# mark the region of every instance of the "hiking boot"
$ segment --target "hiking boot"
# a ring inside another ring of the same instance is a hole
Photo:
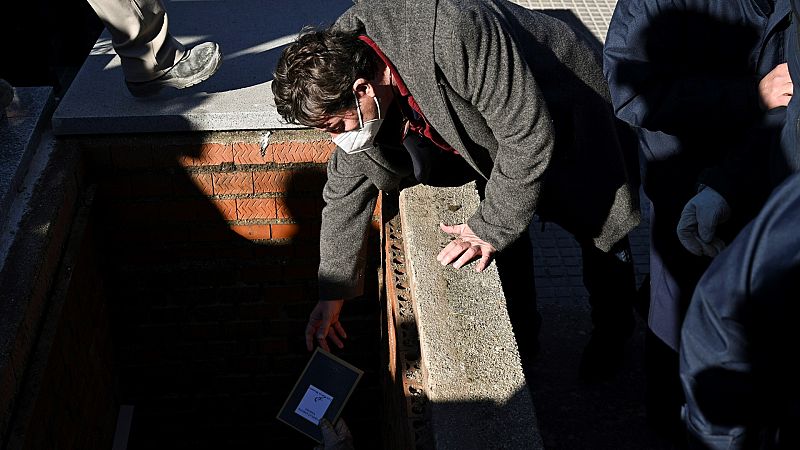
[[[134,97],[144,97],[154,95],[166,87],[177,89],[183,89],[197,84],[211,77],[220,67],[222,60],[222,54],[218,44],[214,42],[205,42],[187,50],[179,61],[165,73],[156,79],[144,82],[126,82],[127,88]]]

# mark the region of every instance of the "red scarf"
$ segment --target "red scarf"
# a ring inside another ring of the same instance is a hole
[[[459,153],[447,143],[436,131],[427,120],[413,97],[402,80],[394,66],[380,49],[375,42],[365,35],[362,35],[358,38],[371,47],[382,61],[386,64],[390,71],[397,87],[400,95],[398,99],[401,107],[409,122],[409,131],[416,133],[431,140],[435,145],[443,150],[457,154]],[[413,111],[413,114],[405,114],[409,111]]]

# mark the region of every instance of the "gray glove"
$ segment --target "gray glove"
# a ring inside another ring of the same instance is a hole
[[[314,450],[353,450],[352,436],[344,420],[340,418],[336,423],[335,427],[326,419],[323,418],[320,422],[320,427],[323,438],[323,445],[316,446]]]
[[[700,190],[684,207],[676,231],[681,244],[690,252],[698,256],[703,255],[713,257],[725,248],[726,244],[719,238],[715,236],[717,226],[728,220],[731,214],[730,206],[720,194],[710,187],[702,186]]]

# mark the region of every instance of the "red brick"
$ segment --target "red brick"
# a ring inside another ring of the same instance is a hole
[[[136,244],[136,251],[129,251],[125,252],[126,256],[124,258],[127,263],[149,263],[154,259],[152,252],[147,251],[147,247],[140,244],[153,243],[153,231],[152,227],[146,224],[141,224],[134,226],[122,227],[118,227],[113,230],[113,237],[121,244],[123,243],[131,249],[130,244]]]
[[[306,167],[301,170],[293,171],[292,181],[289,190],[295,192],[313,192],[320,196],[327,179],[327,174],[324,167],[312,168],[314,167]]]
[[[110,200],[130,197],[131,194],[130,177],[123,175],[112,177],[110,177],[101,181],[98,188],[98,196],[101,198]]]
[[[301,337],[303,332],[307,324],[307,319],[277,319],[269,321],[269,327],[272,335],[293,336],[299,333]]]
[[[269,245],[265,244],[261,244],[254,247],[253,257],[257,258],[261,258],[265,257],[270,258],[286,258],[295,256],[294,245],[288,245],[284,244],[274,245],[274,243],[270,243]]]
[[[285,354],[289,352],[289,348],[286,339],[277,339],[274,338],[270,339],[261,339],[253,341],[252,345],[257,355],[270,354]]]
[[[265,219],[272,219],[276,218],[276,204],[274,198],[241,198],[236,200],[238,215],[238,220]]]
[[[318,266],[315,264],[297,264],[284,267],[284,279],[288,282],[298,281],[303,280],[316,279]]]
[[[190,339],[221,339],[227,337],[224,331],[221,327],[218,322],[201,323],[193,322],[182,327],[184,336]]]
[[[231,245],[229,242],[224,245],[218,246],[208,249],[208,255],[213,258],[225,258],[241,260],[248,260],[252,258],[254,253],[253,246],[249,244],[242,246]]]
[[[256,239],[261,239],[265,240],[271,238],[270,227],[269,225],[235,225],[231,227],[232,231],[245,238],[253,240]]]
[[[265,172],[254,172],[253,175],[255,193],[263,193],[286,192],[292,179],[293,172],[289,171],[267,171]]]
[[[235,143],[233,146],[234,164],[264,164],[271,161],[267,161],[266,151],[262,157],[261,145],[255,143]]]
[[[159,145],[152,150],[153,167],[160,168],[186,166],[191,166],[191,159],[186,155],[191,154],[199,154],[199,145],[194,146],[197,150],[192,151],[192,145]]]
[[[180,173],[172,176],[173,191],[175,195],[182,196],[214,195],[212,173]]]
[[[202,145],[193,152],[180,158],[181,165],[201,166],[218,165],[224,163],[233,163],[233,152],[231,144],[225,144],[207,143]]]
[[[137,147],[116,147],[111,149],[111,159],[114,166],[118,168],[127,169],[139,169],[152,167],[153,163],[152,152],[150,148],[146,146],[139,146]]]
[[[263,299],[268,302],[279,303],[287,303],[300,301],[304,299],[305,293],[302,286],[292,285],[280,285],[276,286],[265,286],[263,294]]]
[[[235,287],[221,287],[214,292],[214,298],[220,302],[233,302],[237,303],[242,302],[259,302],[263,297],[260,287],[256,286],[248,286],[238,285]]]
[[[265,265],[257,267],[250,267],[242,268],[240,272],[241,276],[241,281],[245,283],[276,283],[282,281],[282,271],[280,266],[274,265]]]
[[[172,194],[172,184],[171,177],[165,174],[143,174],[137,176],[131,177],[130,184],[130,191],[132,196],[148,197],[159,196],[167,196]]]
[[[319,258],[319,240],[318,239],[313,242],[304,241],[291,245],[294,249],[294,256],[304,258]]]
[[[237,220],[237,201],[234,199],[217,199],[212,201],[217,210],[222,216],[226,220]]]
[[[277,163],[301,163],[306,162],[323,163],[327,162],[336,146],[329,140],[322,140],[318,141],[292,141],[276,143],[269,145],[267,149],[268,157],[273,161]]]
[[[198,242],[214,242],[227,241],[233,238],[234,235],[226,223],[222,222],[209,222],[196,224],[189,227],[190,234],[193,241]]]
[[[106,170],[112,168],[111,153],[108,147],[98,148],[82,149],[87,157],[88,162],[91,168],[95,170]]]
[[[270,319],[278,317],[281,315],[281,305],[275,303],[261,302],[256,303],[243,303],[238,306],[238,316],[243,319],[248,320],[255,320]]]
[[[207,221],[212,221],[221,219],[217,212],[221,212],[212,201],[203,199],[204,200],[182,200],[165,202],[161,202],[160,220],[167,221],[190,222],[195,222],[200,220]],[[235,216],[235,202],[227,207],[233,207]]]
[[[299,235],[301,230],[300,225],[296,224],[271,224],[272,230],[272,239],[287,239],[292,238]]]
[[[234,194],[253,194],[253,178],[251,172],[224,172],[222,173],[214,173],[212,177],[213,179],[214,191],[215,195]]]
[[[117,220],[131,223],[154,222],[160,219],[160,203],[154,202],[142,202],[138,203],[121,203],[116,205],[110,209],[110,213],[115,220]]]
[[[188,143],[186,144],[168,145],[160,146],[153,151],[153,164],[157,167],[186,167],[199,166],[204,154],[203,144],[194,144]]]
[[[162,243],[169,243],[173,244],[180,243],[186,243],[191,241],[190,236],[190,227],[195,226],[191,223],[185,223],[181,224],[172,224],[166,225],[161,223],[155,233],[155,238]],[[182,257],[181,256],[180,252],[171,251],[166,254],[173,259]]]
[[[321,217],[321,212],[322,208],[320,203],[316,199],[304,198],[283,197],[275,199],[277,208],[277,217],[282,219],[299,218],[317,218]]]

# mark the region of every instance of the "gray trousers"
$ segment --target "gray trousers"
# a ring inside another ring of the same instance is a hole
[[[161,0],[87,0],[111,34],[113,47],[121,59],[122,67],[126,81],[135,82],[149,81],[162,75],[184,55],[184,47],[169,34],[167,14]]]

